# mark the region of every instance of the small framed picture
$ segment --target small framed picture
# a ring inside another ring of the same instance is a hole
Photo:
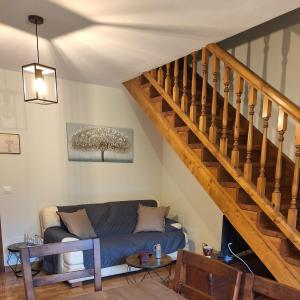
[[[20,143],[20,136],[19,134],[1,133],[0,134],[0,154],[21,154]]]

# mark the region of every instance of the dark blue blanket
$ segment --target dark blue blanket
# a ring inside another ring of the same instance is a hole
[[[125,263],[126,257],[134,253],[141,251],[152,251],[155,244],[160,243],[162,246],[162,251],[165,253],[171,253],[183,248],[185,245],[185,237],[182,231],[171,226],[175,221],[166,218],[166,232],[144,232],[121,235],[116,235],[100,239],[101,249],[101,260],[102,268],[121,264]],[[44,234],[44,242],[47,243],[61,242],[62,239],[68,237],[76,237],[65,230],[61,227],[49,227]],[[58,256],[54,255],[45,257],[43,261],[43,269],[47,272],[52,274],[54,273],[58,273]],[[93,259],[91,251],[84,251],[84,263],[86,268],[92,268]]]
[[[115,236],[107,238],[100,239],[101,247],[101,260],[102,268],[108,267],[116,265],[124,264],[126,257],[133,254],[138,252],[145,251],[153,252],[154,245],[158,243],[162,244],[162,249],[163,253],[171,253],[183,248],[184,248],[185,244],[185,237],[181,230],[176,230],[164,233],[160,232],[143,232],[125,235]],[[84,251],[84,263],[86,268],[93,268],[93,257],[91,251]]]
[[[126,201],[113,202],[67,206],[62,206],[58,207],[58,211],[73,212],[82,208],[86,209],[88,216],[97,235],[100,239],[101,249],[101,259],[102,267],[108,267],[125,263],[126,257],[137,252],[144,251],[153,251],[154,244],[161,243],[163,253],[171,253],[185,247],[185,238],[183,232],[170,225],[175,222],[166,218],[165,232],[149,232],[133,233],[137,222],[137,212],[139,204],[153,207],[157,206],[156,200],[132,200]],[[64,237],[77,237],[69,233],[62,223],[62,227],[55,227],[47,228],[44,234],[44,242],[47,243],[61,242]],[[43,269],[50,273],[58,273],[58,256],[49,256],[44,259]],[[92,258],[91,251],[84,251],[84,263],[87,268],[92,268]]]

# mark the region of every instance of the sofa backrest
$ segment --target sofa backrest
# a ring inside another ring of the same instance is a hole
[[[129,201],[123,201],[102,203],[92,204],[88,204],[69,206],[57,206],[58,211],[63,212],[73,212],[83,208],[86,209],[87,214],[98,237],[104,237],[113,235],[124,234],[128,234],[133,232],[135,228],[137,220],[137,210],[140,203],[145,206],[156,207],[158,203],[154,200],[131,200]]]

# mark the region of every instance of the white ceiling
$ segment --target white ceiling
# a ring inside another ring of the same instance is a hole
[[[20,70],[22,65],[36,60],[36,49],[34,33],[35,27],[27,21],[28,14],[37,14],[45,17],[45,24],[39,27],[40,37],[40,50],[41,62],[57,68],[58,76],[62,78],[111,86],[115,86],[126,80],[134,77],[144,71],[182,56],[211,42],[217,42],[294,9],[300,7],[300,0],[209,0],[59,0],[0,0],[0,68]]]

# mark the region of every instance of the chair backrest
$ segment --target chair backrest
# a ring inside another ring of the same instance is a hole
[[[47,244],[21,248],[21,253],[23,273],[25,292],[27,300],[31,300],[35,299],[34,287],[36,287],[74,279],[78,279],[84,277],[94,276],[94,283],[95,291],[99,291],[102,290],[101,279],[101,268],[100,247],[100,243],[99,239],[91,239],[87,240],[82,240],[69,242],[55,243],[51,243]],[[40,257],[78,251],[84,251],[86,250],[93,250],[94,268],[92,269],[75,271],[57,274],[38,276],[34,278],[32,276],[30,258],[36,257]]]
[[[282,299],[295,300],[300,300],[300,290],[296,289],[272,280],[262,277],[255,275],[247,274],[244,275],[244,282],[243,286],[240,291],[240,295],[239,300],[252,300],[256,297],[263,296],[263,299],[284,300]]]
[[[213,300],[218,299],[227,300],[231,299],[235,300],[238,299],[241,278],[242,272],[227,265],[219,261],[194,253],[188,251],[180,250],[178,252],[174,282],[174,290],[190,300]]]

